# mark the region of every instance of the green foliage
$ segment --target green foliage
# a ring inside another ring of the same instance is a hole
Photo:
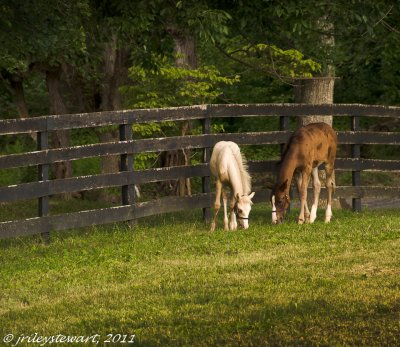
[[[2,44],[2,49],[0,55],[0,68],[6,70],[10,73],[25,73],[31,63],[41,63],[47,66],[54,66],[66,61],[73,63],[75,58],[86,54],[85,33],[82,27],[82,22],[89,14],[88,2],[84,0],[69,2],[51,2],[43,0],[32,2],[21,1],[17,0],[3,4],[0,22],[7,27],[8,31],[0,30],[0,40]]]
[[[317,72],[321,70],[321,65],[311,59],[305,58],[303,53],[295,49],[284,50],[272,44],[266,44],[260,43],[241,46],[241,42],[235,39],[231,42],[232,46],[227,47],[227,53],[231,58],[252,69],[254,73],[258,71],[264,74],[277,77],[284,79],[300,77],[311,77]]]
[[[129,71],[129,76],[133,83],[132,85],[122,87],[121,90],[127,99],[128,106],[135,108],[148,108],[178,106],[211,103],[222,93],[221,86],[226,85],[231,85],[239,82],[239,76],[229,77],[221,76],[220,72],[213,66],[202,66],[197,69],[189,69],[175,66],[174,62],[166,57],[157,56],[153,56],[153,69],[147,69],[142,66],[132,66]]]
[[[142,170],[150,168],[154,166],[159,157],[158,153],[146,152],[144,153],[140,153],[135,156],[134,167],[134,168],[138,170]]]
[[[132,66],[129,71],[129,76],[133,84],[121,87],[121,91],[125,97],[125,101],[128,108],[151,108],[177,106],[211,103],[222,93],[221,86],[228,85],[232,85],[239,82],[239,76],[227,77],[221,76],[220,72],[213,66],[202,66],[197,69],[189,69],[175,66],[174,62],[166,57],[157,56],[153,56],[152,65],[151,70],[142,66]],[[132,128],[135,134],[141,137],[154,137],[160,134],[164,136],[166,131],[174,129],[178,131],[175,123],[171,122],[164,122],[162,123],[136,124]],[[154,153],[141,153],[135,157],[135,167],[145,169],[159,157]],[[213,127],[219,131],[223,129],[222,125]]]
[[[219,9],[214,5],[210,6],[205,0],[186,0],[184,1],[176,1],[170,2],[160,1],[159,7],[161,8],[160,13],[160,20],[165,23],[167,23],[168,28],[180,28],[198,38],[213,43],[219,40],[223,40],[229,32],[229,22],[231,18],[230,14],[227,11]]]
[[[101,92],[105,87],[114,87],[104,81],[105,48],[114,45],[118,52],[118,59],[126,59],[131,66],[129,73],[130,82],[122,88],[124,108],[148,108],[215,103],[291,102],[293,98],[292,78],[324,75],[330,65],[341,79],[336,82],[335,102],[357,102],[373,104],[400,104],[400,67],[399,2],[391,0],[336,2],[326,0],[318,1],[223,1],[189,0],[168,2],[159,0],[49,1],[4,0],[0,5],[0,84],[0,118],[17,117],[10,82],[14,79],[23,80],[30,115],[47,114],[49,101],[43,71],[55,65],[63,65],[62,90],[70,112],[100,111],[101,107]],[[195,39],[199,68],[193,70],[177,68],[175,64],[173,33],[175,29]],[[213,123],[214,131],[257,131],[265,128],[274,129],[275,123],[263,124],[255,120],[226,119]],[[133,130],[138,138],[178,134],[176,124],[135,125]],[[395,157],[396,148],[372,150],[365,147],[366,155],[381,157]],[[259,148],[246,148],[247,154],[255,158],[275,156],[275,149],[264,152]],[[145,167],[156,161],[156,154],[139,155],[135,165]],[[94,160],[87,168],[91,172],[97,170]],[[81,163],[75,163],[76,172],[84,172],[80,168]],[[338,121],[339,128],[346,126]],[[128,80],[128,74],[121,79]]]
[[[15,154],[25,152],[28,148],[31,152],[36,149],[36,145],[32,139],[28,135],[22,136],[13,136],[10,135],[6,136],[0,136],[0,155]],[[36,167],[23,167],[19,168],[4,169],[0,170],[0,186],[4,186],[17,184],[27,182],[35,181],[37,178],[37,171]]]

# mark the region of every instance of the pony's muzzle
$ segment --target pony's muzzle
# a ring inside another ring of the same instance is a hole
[[[285,221],[284,220],[283,216],[277,216],[275,211],[274,213],[273,211],[272,216],[272,224],[281,224]]]
[[[239,219],[239,224],[241,228],[246,229],[250,228],[249,227],[249,225],[248,220],[245,220],[241,219],[240,221]]]

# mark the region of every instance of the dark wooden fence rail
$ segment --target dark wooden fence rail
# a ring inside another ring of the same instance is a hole
[[[41,234],[48,238],[50,230],[59,230],[131,220],[146,216],[191,208],[203,208],[205,218],[209,218],[209,209],[211,205],[210,181],[208,165],[211,149],[215,143],[221,140],[231,140],[243,145],[284,144],[290,136],[289,125],[289,118],[307,115],[331,115],[337,117],[351,116],[351,131],[338,132],[339,143],[352,145],[352,158],[339,158],[336,162],[336,170],[352,171],[353,186],[337,187],[336,197],[353,198],[353,209],[360,210],[362,197],[384,196],[391,198],[400,196],[400,187],[382,187],[360,186],[360,172],[365,170],[386,171],[400,171],[400,160],[376,160],[360,158],[360,146],[364,144],[400,145],[400,132],[388,132],[360,131],[359,118],[364,117],[400,118],[400,107],[345,104],[325,105],[283,104],[254,104],[250,105],[207,105],[162,109],[135,110],[40,117],[29,119],[0,120],[0,135],[32,133],[37,133],[38,151],[0,156],[0,169],[33,166],[37,166],[39,175],[37,182],[26,183],[0,188],[0,203],[37,199],[39,204],[38,217],[21,220],[15,220],[0,223],[0,239],[22,235]],[[121,187],[121,206],[56,215],[51,215],[49,209],[49,197],[53,195],[109,187]],[[49,165],[56,162],[109,155],[120,155],[121,171],[110,174],[102,174],[49,181]],[[48,134],[53,130],[97,127],[118,124],[120,132],[120,141],[113,143],[102,143],[57,149],[48,149]],[[186,197],[167,197],[159,200],[139,203],[135,201],[133,185],[175,179],[201,176],[203,184],[202,193]],[[145,152],[157,152],[169,150],[178,150],[183,148],[203,149],[203,164],[188,166],[150,169],[138,171],[133,171],[134,154]],[[137,123],[192,120],[198,119],[202,122],[203,134],[178,137],[143,139],[132,139],[132,124]],[[254,117],[257,116],[280,116],[280,131],[211,134],[211,119],[230,117]],[[276,161],[249,162],[250,173],[272,172],[276,170]],[[256,192],[255,202],[266,202],[270,192],[266,188]]]

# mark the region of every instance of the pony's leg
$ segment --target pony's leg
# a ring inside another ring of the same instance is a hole
[[[306,169],[302,171],[302,178],[300,196],[300,212],[298,220],[298,224],[302,224],[306,221],[309,221],[310,216],[307,204],[307,190],[310,177],[311,170],[310,170],[306,168]]]
[[[321,183],[319,179],[318,172],[318,167],[316,167],[312,169],[313,190],[313,204],[311,208],[310,221],[312,224],[315,220],[317,215],[317,211],[319,199],[319,197],[321,189]]]
[[[227,206],[227,202],[228,198],[226,193],[227,192],[223,191],[223,195],[224,213],[224,229],[225,231],[229,230],[228,221]]]
[[[216,181],[216,197],[214,205],[214,215],[213,219],[211,223],[210,231],[214,231],[216,227],[216,221],[217,215],[219,211],[220,207],[220,201],[221,197],[222,185],[221,181],[218,179]]]
[[[298,195],[300,200],[301,200],[302,182],[303,181],[302,174],[301,172],[295,172],[294,177],[296,184]],[[310,214],[309,207],[308,209],[307,198],[305,204],[304,208],[304,212],[306,217],[305,220],[307,223],[309,220],[307,216],[311,215]]]
[[[326,186],[328,195],[327,204],[325,215],[325,223],[329,223],[333,215],[332,212],[332,206],[331,208],[332,202],[332,194],[335,188],[334,175],[334,170],[333,165],[326,164],[325,166],[326,174]]]
[[[295,171],[294,176],[295,181],[298,194],[300,196],[302,180],[302,176],[300,172]]]
[[[232,230],[237,230],[237,224],[236,215],[234,211],[234,207],[236,202],[233,192],[232,193],[230,199],[230,214],[229,229]]]

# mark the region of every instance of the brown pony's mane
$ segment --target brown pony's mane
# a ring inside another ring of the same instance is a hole
[[[290,149],[293,144],[299,142],[300,139],[302,135],[300,134],[297,131],[293,133],[289,139],[288,143],[285,144],[283,151],[281,155],[281,159],[278,161],[277,165],[280,166],[285,158]]]

